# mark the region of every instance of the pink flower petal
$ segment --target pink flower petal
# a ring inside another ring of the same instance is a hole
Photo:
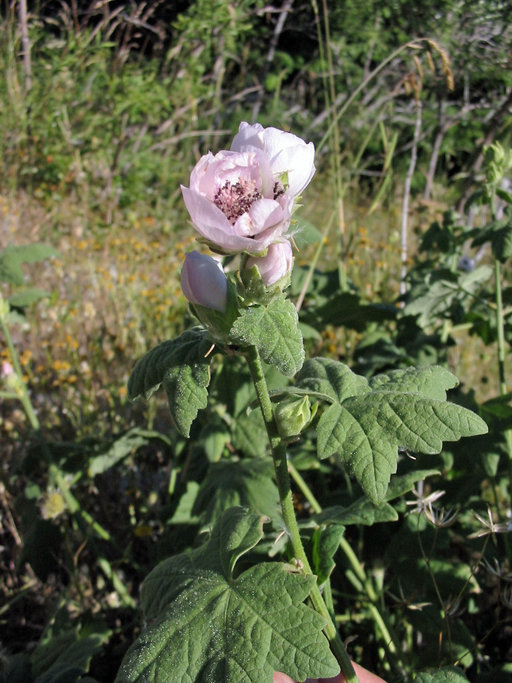
[[[236,233],[234,227],[229,222],[224,214],[214,204],[204,197],[188,188],[181,186],[183,198],[195,228],[210,244],[215,245],[225,252],[240,252],[259,253],[275,240],[274,235],[275,231],[267,231],[262,238],[257,240]]]
[[[248,212],[252,223],[252,234],[256,235],[273,226],[277,226],[282,222],[285,217],[283,210],[279,203],[272,199],[261,199],[254,202],[251,206]]]

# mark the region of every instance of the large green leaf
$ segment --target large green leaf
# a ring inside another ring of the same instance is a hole
[[[413,679],[417,683],[463,683],[464,681],[468,681],[462,670],[454,667],[443,667],[438,669],[432,669],[428,671],[415,673]]]
[[[469,410],[445,400],[447,390],[456,385],[457,380],[449,371],[439,367],[400,370],[376,377],[369,382],[355,374],[340,362],[316,359],[307,362],[298,377],[299,387],[324,398],[331,403],[318,422],[317,433],[317,452],[321,459],[336,454],[356,478],[371,501],[377,505],[385,498],[391,474],[395,473],[399,449],[433,454],[441,452],[443,441],[456,441],[462,437],[485,433],[488,427],[483,420]]]
[[[163,384],[167,394],[172,418],[179,432],[188,438],[191,425],[197,415],[199,409],[205,408],[207,403],[207,389],[210,379],[209,359],[208,352],[211,346],[211,342],[207,332],[201,328],[197,327],[185,332],[177,339],[164,342],[150,351],[138,361],[133,370],[128,383],[128,395],[131,400],[141,397],[147,398]]]
[[[306,361],[297,378],[297,385],[309,393],[342,403],[345,398],[369,391],[368,390],[368,382],[365,378],[355,374],[348,367],[335,360],[324,358],[314,358]]]
[[[0,281],[19,286],[25,284],[26,281],[20,264],[38,262],[50,257],[59,255],[58,251],[49,245],[38,243],[26,245],[11,245],[0,251]]]
[[[194,513],[202,512],[204,523],[214,524],[227,508],[238,505],[245,506],[258,513],[274,520],[280,517],[279,495],[277,487],[273,480],[273,464],[271,459],[256,458],[237,461],[221,461],[210,465],[205,479],[202,485],[194,507]]]
[[[456,441],[462,437],[483,433],[487,430],[487,426],[477,415],[458,405],[434,399],[426,398],[419,394],[377,391],[362,396],[349,398],[341,404],[332,404],[323,415],[318,424],[318,454],[321,459],[337,453],[342,461],[356,478],[365,492],[375,504],[384,499],[391,474],[395,472],[399,448],[430,454],[441,453],[443,441]]]
[[[485,264],[468,273],[454,273],[448,270],[431,273],[421,288],[406,304],[403,310],[405,315],[418,315],[418,323],[424,327],[438,319],[449,314],[451,307],[462,303],[465,297],[473,297],[483,285],[492,275],[492,269]]]
[[[416,368],[411,367],[404,369],[393,370],[385,374],[378,375],[369,380],[369,385],[372,391],[389,391],[410,392],[418,393],[431,398],[444,400],[446,397],[446,391],[457,386],[458,382],[458,378],[448,370],[438,366],[428,366],[424,367]]]
[[[384,501],[377,505],[372,502],[365,496],[359,498],[347,506],[331,506],[312,516],[308,521],[307,525],[340,524],[344,526],[353,525],[371,525],[384,522],[395,521],[399,518],[396,511],[388,502],[410,491],[418,481],[424,480],[428,476],[438,474],[437,470],[430,469],[428,470],[418,470],[399,476],[393,477],[388,487]]]
[[[252,306],[243,310],[235,322],[230,333],[230,340],[233,344],[244,346],[252,345],[256,346],[264,361],[270,365],[275,367],[287,376],[292,376],[301,368],[304,361],[304,352],[302,336],[299,329],[297,312],[292,302],[280,296],[275,298],[266,306],[258,305]]]
[[[473,241],[472,246],[480,246],[486,242],[490,241],[493,254],[499,261],[504,262],[512,256],[512,217],[508,214],[505,218],[491,223],[481,229],[477,234]]]
[[[197,683],[219,681],[226,683],[272,683],[274,671],[282,671],[299,681],[311,676],[331,677],[339,673],[339,667],[322,632],[324,622],[321,616],[303,604],[315,581],[314,577],[289,572],[287,565],[280,563],[260,563],[238,575],[234,573],[236,561],[262,538],[262,518],[239,508],[231,508],[223,516],[212,532],[209,542],[199,549],[172,557],[158,565],[145,580],[141,595],[147,628],[127,652],[116,679],[117,683],[136,681]]]
[[[106,451],[91,458],[89,462],[88,475],[91,477],[101,474],[117,464],[129,455],[135,453],[142,446],[147,444],[152,440],[159,440],[170,446],[171,443],[168,437],[160,432],[145,430],[137,428],[132,428],[113,442]]]

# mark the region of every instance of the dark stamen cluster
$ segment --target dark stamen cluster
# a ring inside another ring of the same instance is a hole
[[[254,202],[262,197],[261,193],[256,189],[252,189],[245,184],[239,181],[233,184],[227,181],[224,186],[218,189],[213,199],[214,203],[224,214],[233,225],[236,222],[237,218],[247,212]]]
[[[280,196],[284,194],[284,188],[281,182],[280,181],[276,181],[274,185],[273,192],[273,197],[275,201],[279,196]]]

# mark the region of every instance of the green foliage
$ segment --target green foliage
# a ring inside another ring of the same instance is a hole
[[[0,281],[15,287],[14,291],[7,299],[9,307],[21,311],[41,299],[49,296],[47,292],[35,287],[28,286],[22,266],[24,264],[40,262],[49,258],[58,256],[58,251],[49,245],[37,243],[23,245],[10,245],[0,251]],[[24,315],[15,316],[16,311],[10,311],[9,317],[11,322],[24,322]]]
[[[354,475],[366,494],[377,505],[384,499],[391,474],[395,473],[399,447],[413,452],[436,453],[441,452],[443,440],[457,440],[462,437],[485,433],[488,429],[482,419],[464,408],[445,402],[446,390],[455,386],[457,379],[443,368],[397,371],[383,377],[377,377],[369,382],[353,373],[340,363],[323,359],[306,362],[298,378],[299,387],[314,391],[317,397],[327,396],[331,404],[319,419],[317,430],[318,456],[322,459],[337,454],[350,473]]]
[[[493,254],[500,262],[506,262],[512,255],[512,218],[508,216],[501,220],[492,222],[481,229],[476,231],[476,235],[473,240],[472,246],[479,246],[490,241]]]
[[[26,284],[26,280],[21,265],[25,263],[33,263],[41,261],[54,256],[58,256],[58,251],[49,245],[41,244],[28,244],[30,245],[18,246],[12,245],[7,247],[0,252],[0,280],[7,283],[19,286]]]
[[[293,303],[283,297],[276,297],[266,306],[253,306],[244,310],[235,322],[230,333],[230,338],[234,344],[255,345],[264,360],[288,376],[296,374],[304,362],[304,353],[302,337],[297,325],[297,314]]]
[[[170,440],[163,434],[159,432],[133,428],[117,439],[102,454],[94,455],[89,459],[88,474],[91,478],[99,474],[102,474],[114,466],[122,462],[125,458],[134,453],[142,446],[148,444],[154,439],[170,445]]]
[[[236,571],[236,564],[262,538],[262,518],[238,508],[231,508],[216,524],[206,545],[184,555],[178,555],[166,560],[154,569],[143,584],[142,603],[148,625],[143,634],[127,653],[117,678],[117,682],[142,680],[166,681],[177,677],[181,680],[207,681],[211,680],[271,682],[275,671],[282,671],[297,679],[313,675],[334,676],[339,668],[321,631],[323,619],[302,603],[312,588],[315,578],[293,573],[282,563],[260,563],[241,572]]]
[[[202,511],[201,518],[204,524],[211,525],[215,524],[222,514],[231,507],[242,506],[273,520],[279,519],[279,498],[277,488],[272,478],[273,466],[271,459],[257,459],[238,462],[225,461],[211,464],[196,498],[193,511],[198,513]]]
[[[413,680],[422,683],[457,683],[460,681],[466,681],[468,680],[461,670],[454,667],[444,667],[434,671],[416,673]]]
[[[130,377],[128,388],[129,396],[132,400],[142,396],[147,399],[163,384],[167,394],[172,417],[178,430],[185,436],[189,435],[191,425],[199,409],[206,407],[207,397],[207,389],[210,379],[209,360],[206,356],[210,346],[209,336],[202,328],[193,328],[176,339],[164,343],[153,349],[138,361]]]
[[[345,507],[337,505],[327,507],[321,512],[311,517],[311,522],[321,525],[330,525],[330,524],[347,526],[352,525],[366,525],[370,526],[376,523],[390,522],[398,519],[397,511],[389,502],[411,491],[416,483],[424,481],[428,477],[439,473],[435,470],[419,470],[403,475],[393,477],[386,491],[385,500],[377,505],[365,496],[357,499],[352,503]]]
[[[32,666],[36,677],[33,683],[60,683],[64,681],[76,680],[82,677],[88,670],[92,657],[99,652],[103,644],[107,641],[111,634],[110,630],[100,624],[91,624],[77,631],[70,630],[53,635],[48,634],[39,644],[32,657]]]

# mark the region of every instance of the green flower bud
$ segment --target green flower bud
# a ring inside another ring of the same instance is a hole
[[[285,439],[299,435],[304,428],[309,425],[316,412],[316,403],[312,412],[309,398],[307,395],[301,398],[292,398],[286,399],[274,405],[274,413],[280,436]]]

